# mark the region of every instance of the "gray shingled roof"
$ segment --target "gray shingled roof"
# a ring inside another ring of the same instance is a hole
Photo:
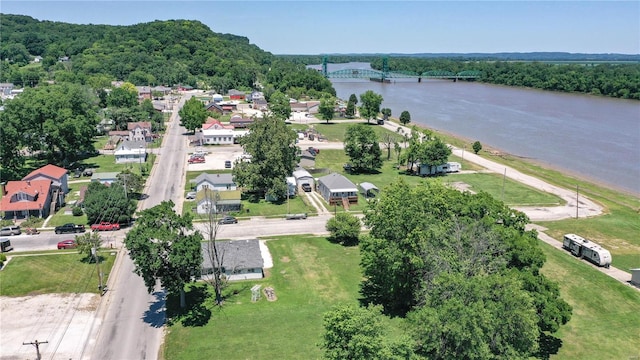
[[[251,240],[217,241],[216,243],[218,253],[222,255],[222,266],[228,269],[239,269],[262,268],[264,263],[259,245],[259,240],[255,239]],[[208,252],[208,243],[205,242],[201,243],[203,259],[204,260],[202,265],[203,269],[212,269],[211,261]]]
[[[231,173],[220,173],[214,174],[202,173],[195,178],[196,179],[191,180],[192,183],[199,184],[206,180],[210,183],[215,185],[218,184],[229,184],[233,183],[233,177]]]
[[[343,191],[345,192],[350,191],[357,192],[357,187],[352,182],[342,175],[337,173],[332,173],[322,177],[318,179],[318,183],[322,183],[329,189],[332,191]]]

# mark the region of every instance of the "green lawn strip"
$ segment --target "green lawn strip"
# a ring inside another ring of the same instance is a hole
[[[615,280],[595,269],[590,265],[572,256],[567,252],[561,251],[542,243],[542,248],[547,257],[547,261],[543,269],[544,274],[559,283],[562,296],[573,308],[573,316],[569,323],[562,327],[555,336],[562,339],[562,346],[558,354],[554,359],[627,359],[640,355],[640,299],[640,292]]]
[[[0,273],[0,296],[23,296],[53,293],[98,293],[99,280],[96,263],[83,262],[84,255],[69,251],[69,252],[53,254],[54,253],[26,256],[13,256]],[[103,256],[100,267],[104,275],[105,285],[116,257],[111,255],[116,251],[104,250],[99,253]]]
[[[233,284],[230,289],[245,289],[227,300],[223,308],[219,310],[214,308],[209,322],[203,327],[186,327],[178,322],[169,327],[165,345],[165,355],[167,360],[201,358],[252,359],[321,359],[322,351],[318,346],[323,332],[322,315],[334,305],[347,303],[357,304],[357,290],[361,276],[359,268],[359,251],[357,247],[344,247],[330,243],[324,238],[304,236],[271,239],[268,243],[274,263],[269,276],[261,281],[247,281]],[[251,292],[247,289],[256,284],[261,284],[263,289],[268,286],[273,287],[278,300],[270,303],[264,296],[256,303],[250,302]],[[216,334],[214,342],[211,338],[211,334]]]

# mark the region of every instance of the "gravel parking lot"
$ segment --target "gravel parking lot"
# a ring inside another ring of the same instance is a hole
[[[225,161],[231,161],[233,167],[233,163],[238,159],[240,159],[244,152],[240,145],[222,145],[220,146],[210,146],[194,148],[189,148],[189,154],[193,153],[197,150],[203,150],[206,152],[205,159],[205,163],[187,164],[187,171],[195,171],[218,170],[225,170]]]

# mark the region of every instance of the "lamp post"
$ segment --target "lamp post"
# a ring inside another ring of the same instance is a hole
[[[461,160],[461,166],[463,166],[464,158],[464,152],[466,147],[466,143],[464,143],[463,146]]]
[[[139,154],[140,173],[141,177],[142,175],[142,165],[143,149],[142,145],[140,145]],[[146,154],[146,151],[145,152]]]

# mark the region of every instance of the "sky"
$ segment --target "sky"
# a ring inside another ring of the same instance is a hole
[[[1,0],[0,13],[27,15],[39,20],[57,21],[75,24],[129,25],[157,20],[183,19],[201,21],[216,33],[227,33],[247,37],[252,44],[274,54],[405,53],[462,53],[541,52],[604,53],[640,54],[640,1],[484,1],[403,1],[389,0],[367,1],[243,1],[184,1],[180,0],[132,1],[95,1],[91,0],[57,1]]]

